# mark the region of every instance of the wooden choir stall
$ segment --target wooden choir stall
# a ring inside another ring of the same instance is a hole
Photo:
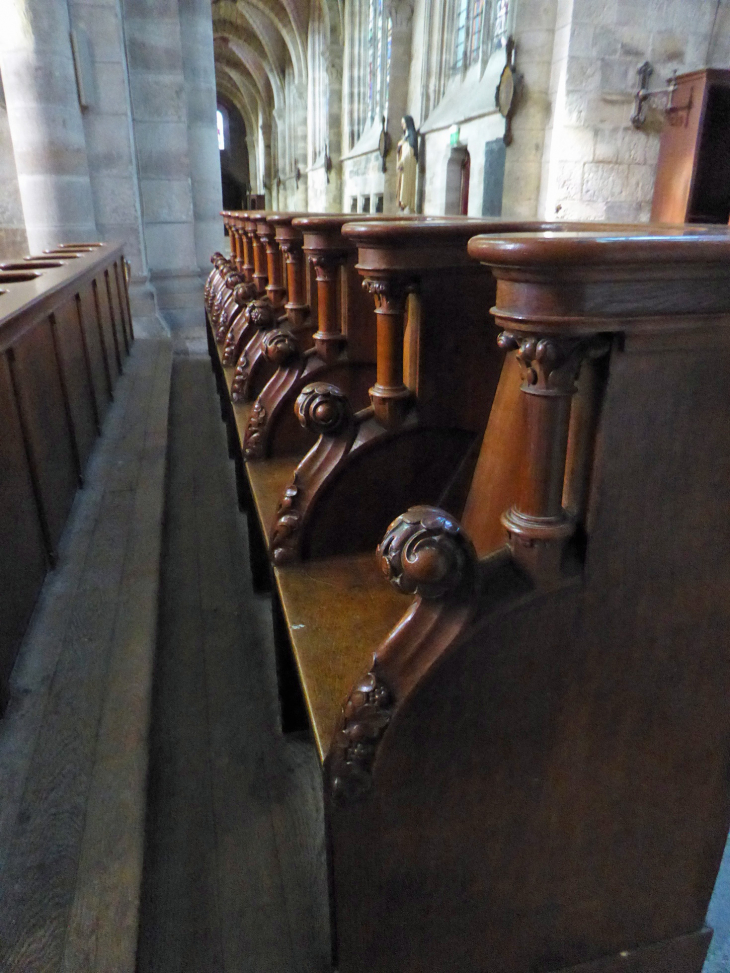
[[[47,571],[56,564],[58,544],[78,486],[83,485],[83,474],[133,338],[122,247],[109,244],[66,244],[37,256],[0,264],[0,413],[4,422],[0,443],[0,712],[7,701],[8,678]]]
[[[559,973],[700,973],[712,932],[703,924],[730,825],[727,767],[730,760],[730,601],[730,422],[730,234],[701,227],[593,227],[421,218],[366,220],[350,217],[225,213],[233,244],[231,259],[216,254],[206,290],[210,350],[251,533],[257,581],[271,584],[283,729],[310,728],[321,761],[334,968],[341,973]],[[268,362],[242,387],[236,371],[257,356]],[[266,281],[254,275],[257,239],[266,244]],[[225,357],[236,324],[247,340]]]

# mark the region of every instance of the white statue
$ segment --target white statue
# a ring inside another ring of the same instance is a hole
[[[412,116],[406,115],[402,119],[403,136],[397,145],[397,195],[399,211],[405,213],[414,213],[416,209],[416,185],[418,162],[418,139]]]

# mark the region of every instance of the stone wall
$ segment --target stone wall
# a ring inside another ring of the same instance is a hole
[[[709,66],[730,67],[730,0],[509,0],[505,31],[483,46],[481,55],[467,67],[457,71],[453,61],[457,0],[389,0],[383,9],[393,20],[393,47],[388,98],[388,128],[395,150],[402,114],[411,114],[421,135],[420,209],[433,215],[444,213],[448,159],[470,154],[469,215],[481,215],[486,204],[490,213],[521,219],[647,220],[649,216],[663,116],[655,107],[641,131],[630,125],[639,64],[648,59],[654,68],[650,88],[662,87],[672,70],[682,73]],[[382,193],[385,214],[396,212],[394,150],[383,175],[377,149],[381,122],[367,100],[372,67],[367,53],[368,0],[343,0],[341,22],[344,31],[342,73],[331,59],[324,80],[329,87],[328,141],[334,169],[329,185],[319,164],[307,172],[300,149],[312,120],[303,101],[294,102],[294,68],[289,62],[276,69],[285,80],[283,104],[277,110],[286,123],[279,135],[277,156],[282,185],[277,194],[278,205],[313,210],[338,208],[347,212],[370,196],[372,210]],[[505,62],[505,51],[495,40],[512,36],[516,42],[516,67],[523,81],[513,124],[511,145],[499,148],[506,127],[495,106],[495,89]],[[308,186],[294,193],[291,163],[297,155]],[[306,64],[307,78],[296,83],[315,86],[312,73],[323,70],[317,63]],[[302,39],[307,40],[304,4],[295,0],[302,17]],[[341,116],[331,107],[339,97]],[[340,158],[332,147],[342,145]]]
[[[209,0],[5,0],[0,38],[0,60],[8,112],[0,110],[0,165],[4,182],[0,197],[0,230],[5,246],[20,246],[18,230],[24,230],[29,248],[36,252],[55,243],[90,239],[122,241],[132,268],[131,302],[139,332],[164,326],[174,332],[182,343],[204,341],[202,285],[211,252],[222,245],[220,167],[216,133],[212,23]]]

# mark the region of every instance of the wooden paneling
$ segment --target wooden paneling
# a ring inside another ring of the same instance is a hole
[[[54,345],[51,320],[47,320],[28,331],[14,344],[11,365],[22,426],[25,433],[34,473],[37,478],[41,505],[48,531],[49,555],[53,558],[78,484],[79,470],[72,440],[72,430],[60,376],[59,364]]]
[[[111,374],[104,336],[96,310],[93,290],[91,283],[79,291],[76,297],[77,311],[84,333],[89,356],[94,392],[100,421],[102,421],[111,397]]]
[[[39,262],[35,273],[23,280],[5,280],[0,291],[0,417],[3,429],[0,448],[0,709],[5,705],[10,672],[48,565],[55,563],[59,543],[73,500],[113,391],[131,335],[131,326],[125,331],[123,314],[128,307],[125,277],[114,278],[115,262],[122,263],[119,247],[98,244],[72,256],[60,249],[59,259]]]
[[[84,344],[84,335],[79,323],[75,302],[63,306],[54,314],[57,352],[61,362],[63,376],[74,433],[80,469],[84,468],[97,434],[97,413],[89,361]]]
[[[16,405],[7,353],[0,356],[0,414],[3,426],[0,440],[0,708],[4,705],[5,688],[15,656],[31,614],[46,571],[46,553],[24,440]]]

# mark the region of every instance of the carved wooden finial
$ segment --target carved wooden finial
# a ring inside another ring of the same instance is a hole
[[[335,435],[353,420],[353,411],[345,394],[336,386],[326,383],[312,383],[304,388],[297,398],[295,406],[295,414],[303,426],[319,435]]]
[[[230,270],[225,277],[225,287],[232,290],[241,284],[245,283],[245,279],[242,274],[239,273],[235,270]]]
[[[299,347],[293,334],[289,331],[277,329],[266,334],[263,340],[263,352],[267,359],[273,364],[278,367],[288,363],[299,353]]]
[[[259,331],[269,330],[275,326],[277,322],[277,317],[269,300],[265,298],[254,300],[249,302],[244,312],[246,321]]]
[[[473,577],[477,559],[476,551],[460,524],[445,511],[427,506],[416,506],[399,516],[389,527],[378,548],[378,554],[384,574],[392,584],[404,593],[415,593],[424,598],[438,598],[459,587],[467,577]]]
[[[340,805],[363,799],[372,787],[372,770],[379,744],[391,720],[395,702],[392,693],[377,672],[375,659],[372,668],[356,685],[343,708],[341,723],[333,743],[330,773],[332,796]]]
[[[237,285],[234,290],[234,300],[239,307],[243,307],[256,297],[256,287],[251,283],[245,281]]]

